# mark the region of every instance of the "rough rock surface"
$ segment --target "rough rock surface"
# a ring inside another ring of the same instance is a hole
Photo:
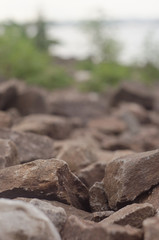
[[[143,222],[144,234],[144,240],[158,240],[159,238],[159,216],[158,216],[151,218],[147,219]]]
[[[147,203],[143,204],[132,204],[125,207],[119,210],[113,214],[109,217],[105,219],[100,223],[103,224],[113,224],[126,225],[130,225],[137,228],[141,228],[142,226],[142,222],[147,218],[152,217],[154,216],[156,212],[152,205]]]
[[[63,139],[68,138],[71,132],[72,127],[68,120],[64,118],[45,114],[34,114],[23,118],[23,119],[11,128],[15,131],[26,132],[30,132],[34,133],[48,136],[54,139]]]
[[[11,240],[28,240],[32,239],[37,240],[61,240],[61,239],[58,232],[55,227],[47,217],[40,211],[33,206],[29,204],[25,203],[21,201],[14,201],[6,199],[0,199],[0,219],[1,223],[0,234],[0,239]]]
[[[62,239],[65,240],[76,240],[74,239],[83,240],[99,240],[103,239],[116,240],[142,240],[142,232],[139,230],[135,228],[128,226],[125,227],[117,225],[103,225],[97,224],[87,221],[81,220],[74,216],[70,216],[67,221],[64,228],[62,235]]]
[[[19,164],[20,163],[19,160],[17,152],[17,150],[16,146],[12,141],[8,140],[0,139],[0,168],[3,168]]]
[[[0,179],[1,183],[0,190],[0,197],[10,198],[23,197],[36,197],[48,199],[57,200],[70,204],[78,208],[84,209],[88,209],[88,191],[86,187],[80,181],[76,176],[71,173],[69,169],[67,164],[63,161],[52,159],[47,160],[38,160],[28,163],[22,165],[18,165],[11,167],[5,168],[0,171]]]
[[[120,205],[125,204],[130,201],[132,201],[142,193],[149,190],[152,187],[159,183],[159,150],[156,150],[147,152],[134,154],[127,156],[115,159],[108,163],[105,174],[104,182],[106,195],[107,195],[110,208],[115,209]]]
[[[21,133],[13,131],[6,129],[2,129],[1,127],[0,132],[0,138],[3,139],[9,139],[14,142],[17,148],[18,154],[19,159],[21,163],[29,162],[34,160],[42,158],[43,159],[47,159],[53,157],[53,142],[49,137],[45,136],[40,136],[35,134],[29,133]]]
[[[64,146],[64,147],[57,156],[57,158],[63,160],[67,162],[69,166],[71,171],[73,172],[77,172],[81,169],[84,168],[92,163],[97,161],[97,159],[96,155],[90,147],[91,146],[83,144],[79,144],[73,143],[75,144],[68,144]]]

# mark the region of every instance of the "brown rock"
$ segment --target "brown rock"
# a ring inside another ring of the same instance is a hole
[[[59,209],[59,207],[64,209],[68,217],[72,215],[74,215],[78,217],[78,218],[91,220],[92,218],[92,213],[79,209],[76,208],[70,205],[66,204],[63,203],[58,201],[54,201],[42,200],[42,201],[50,204],[54,207],[58,207]],[[22,201],[29,202],[35,199],[25,198],[17,198],[17,199]]]
[[[70,134],[72,129],[71,125],[68,120],[65,119],[65,118],[43,114],[34,114],[23,118],[23,119],[11,128],[15,131],[30,132],[43,135],[46,135],[54,139],[64,139],[68,137],[69,137]]]
[[[92,149],[88,145],[80,143],[76,142],[78,143],[69,143],[63,147],[63,148],[57,156],[57,158],[63,160],[68,163],[69,166],[72,172],[77,172],[81,169],[97,161],[97,158],[95,154]]]
[[[12,123],[12,120],[9,114],[5,113],[7,112],[0,111],[0,128],[6,127],[7,128],[11,127]]]
[[[17,95],[17,90],[15,86],[15,82],[13,81],[5,81],[0,84],[0,108],[1,110],[5,110],[9,108],[12,103]]]
[[[143,196],[139,197],[138,202],[141,203],[148,203],[152,204],[155,209],[158,210],[159,210],[159,185],[155,187],[148,192],[147,191],[144,195],[143,193]]]
[[[11,166],[18,164],[19,164],[18,154],[17,153],[17,149],[15,145],[12,141],[8,140],[0,139],[0,168],[3,168]]]
[[[139,230],[135,228],[129,226],[125,226],[113,225],[101,225],[97,223],[93,223],[89,221],[87,221],[81,220],[74,216],[70,216],[67,221],[65,225],[64,229],[62,233],[62,239],[65,240],[76,240],[74,239],[82,240],[102,240],[106,239],[113,240],[142,240],[142,232]]]
[[[134,154],[119,158],[113,160],[107,164],[104,181],[106,195],[107,195],[110,208],[115,209],[120,205],[120,206],[128,202],[132,201],[142,193],[149,190],[153,186],[159,183],[159,175],[158,171],[159,167],[159,150],[156,150],[147,152]]]
[[[100,222],[102,223],[100,224],[117,224],[125,226],[126,225],[130,225],[137,228],[141,228],[142,226],[142,222],[147,218],[152,217],[156,214],[155,210],[151,204],[146,203],[144,204],[134,204],[128,205],[125,207],[119,210],[113,214],[109,217]]]
[[[104,189],[104,184],[101,182],[97,182],[90,188],[89,193],[89,199],[90,205],[92,212],[96,212],[107,211],[108,209],[108,202]]]
[[[46,159],[53,157],[53,141],[49,138],[46,136],[40,136],[35,134],[29,133],[20,133],[6,129],[0,129],[0,138],[3,139],[9,139],[14,142],[17,148],[19,160],[22,163],[28,162],[37,159],[41,158]]]
[[[104,211],[100,212],[93,212],[90,216],[85,219],[88,220],[96,222],[99,222],[106,218],[110,216],[115,212],[113,211]]]
[[[88,126],[92,128],[93,128],[97,129],[103,133],[108,134],[119,134],[124,131],[126,130],[126,124],[121,120],[114,117],[107,117],[103,118],[95,119],[90,121]]]
[[[28,163],[22,165],[18,165],[11,167],[5,168],[0,171],[0,179],[1,183],[0,190],[0,197],[10,198],[21,197],[30,197],[41,198],[45,199],[58,200],[72,205],[78,208],[84,209],[88,209],[89,204],[88,203],[88,191],[86,188],[75,175],[72,174],[69,169],[67,164],[63,161],[52,159],[47,160],[38,160]]]
[[[114,106],[122,102],[132,102],[137,103],[148,109],[152,109],[154,105],[154,98],[152,92],[147,88],[143,85],[137,82],[126,82],[118,88],[114,94],[114,95],[112,98],[112,105]]]
[[[144,234],[144,240],[158,240],[159,238],[159,216],[158,216],[151,218],[147,219],[143,222]]]

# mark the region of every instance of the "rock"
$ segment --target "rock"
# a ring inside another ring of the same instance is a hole
[[[49,137],[45,136],[40,136],[36,134],[28,133],[22,133],[13,131],[6,129],[2,129],[1,127],[0,132],[0,138],[3,139],[9,139],[14,142],[17,148],[18,154],[19,159],[20,163],[24,163],[32,161],[38,159],[42,158],[45,159],[52,158],[53,156],[53,142]]]
[[[37,199],[33,199],[28,202],[33,205],[40,210],[48,217],[58,230],[60,232],[63,228],[66,221],[67,217],[66,213],[64,209],[60,207],[56,207],[49,203],[48,202]]]
[[[116,134],[116,135],[121,133],[126,130],[126,124],[121,120],[114,117],[103,117],[105,118],[94,119],[90,121],[89,122],[88,126],[92,128],[93,128],[97,129],[103,133],[108,134]]]
[[[148,203],[152,204],[155,209],[158,210],[159,210],[159,185],[158,185],[152,189],[139,197],[138,200],[139,203]]]
[[[119,210],[107,218],[100,222],[106,224],[117,224],[125,226],[125,225],[129,225],[137,228],[141,228],[142,226],[142,222],[147,218],[152,217],[154,216],[156,212],[152,205],[147,203],[143,204],[134,204],[128,205],[125,207]]]
[[[16,83],[17,95],[13,102],[11,107],[15,108],[23,115],[33,114],[38,113],[46,113],[48,112],[45,92],[43,89],[36,87],[29,87],[24,84],[25,83],[19,82],[17,81]]]
[[[89,221],[87,221],[81,220],[74,216],[70,216],[67,221],[65,225],[64,229],[62,233],[62,239],[65,240],[76,240],[74,239],[83,240],[100,240],[104,239],[115,240],[142,240],[142,231],[137,229],[130,226],[126,226],[112,225],[100,225],[100,223],[93,223]]]
[[[105,171],[106,162],[102,161],[98,161],[98,162],[92,164],[84,168],[77,173],[77,175],[82,182],[89,188],[96,182],[98,182],[102,181],[104,177]]]
[[[88,198],[88,191],[86,187],[80,181],[76,176],[71,173],[69,169],[67,164],[63,161],[58,160],[54,159],[50,159],[46,160],[37,160],[32,162],[3,169],[0,172],[0,183],[1,181],[0,190],[0,197],[10,198],[23,197],[41,198],[46,199],[62,201],[62,202],[70,204],[78,208],[85,209],[89,209]]]
[[[49,95],[48,100],[49,108],[49,112],[52,114],[69,117],[79,117],[83,120],[87,121],[90,118],[100,116],[105,112],[106,104],[101,101],[100,97],[96,94],[91,94],[93,93],[87,94],[83,94],[71,89],[72,90],[67,90],[57,91],[52,94]]]
[[[15,145],[12,141],[8,140],[0,139],[0,168],[3,168],[11,166],[18,164],[19,164],[18,154],[17,153],[17,149]]]
[[[92,212],[96,212],[107,211],[108,209],[108,202],[104,189],[104,184],[101,182],[97,182],[90,188],[89,193],[89,201]]]
[[[126,82],[118,88],[114,94],[112,98],[112,103],[111,101],[112,106],[115,106],[122,102],[131,102],[136,103],[146,108],[147,109],[153,109],[154,105],[154,99],[153,94],[150,89],[149,89],[145,87],[139,83],[135,82]]]
[[[90,216],[85,219],[88,220],[96,222],[99,222],[106,218],[110,216],[115,212],[113,211],[104,211],[100,212],[93,212]]]
[[[22,120],[12,127],[13,130],[15,131],[26,132],[30,132],[42,135],[46,135],[54,139],[58,139],[59,140],[63,139],[68,138],[71,132],[72,128],[72,127],[68,120],[64,118],[60,117],[43,114],[34,114],[24,117]]]
[[[159,183],[159,171],[158,173],[159,165],[159,150],[155,150],[147,152],[134,154],[119,158],[113,160],[107,164],[104,180],[105,191],[108,198],[108,201],[110,208],[115,209],[127,203],[127,202],[131,202],[137,198],[140,194],[149,190],[153,186]]]
[[[147,219],[143,222],[144,234],[144,240],[158,240],[159,234],[159,216],[158,216],[151,218]]]
[[[50,204],[54,207],[61,208],[63,208],[66,213],[68,217],[72,215],[74,215],[78,217],[79,218],[84,219],[88,219],[88,220],[92,218],[92,214],[89,212],[79,209],[76,208],[70,205],[62,203],[63,202],[54,201],[42,200],[42,201]],[[15,199],[23,201],[28,202],[29,202],[33,199],[27,198],[17,198]]]
[[[0,111],[0,128],[4,128],[2,127],[6,128],[10,128],[12,124],[12,120],[10,116],[10,115],[3,111]]]
[[[0,108],[1,110],[5,110],[9,108],[16,97],[17,95],[17,90],[15,85],[15,81],[11,80],[13,81],[5,81],[1,83],[0,84]]]
[[[25,203],[21,201],[15,201],[4,199],[0,199],[0,219],[1,223],[0,234],[0,239],[11,240],[28,240],[32,239],[37,240],[59,240],[61,239],[55,227],[47,217],[40,211],[33,206],[29,204]]]
[[[68,163],[69,166],[72,172],[77,172],[81,169],[84,168],[92,163],[97,161],[97,159],[96,155],[93,151],[90,146],[85,144],[80,143],[76,142],[78,143],[70,143],[66,144],[57,156],[57,159],[59,159],[63,160]]]

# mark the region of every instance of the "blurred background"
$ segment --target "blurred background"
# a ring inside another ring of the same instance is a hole
[[[70,87],[75,87],[83,91],[103,92],[108,86],[116,86],[121,82],[127,80],[141,81],[150,84],[157,82],[159,78],[159,33],[158,29],[159,25],[159,2],[156,0],[116,0],[107,1],[103,0],[57,0],[24,0],[4,1],[0,0],[0,81],[12,78],[17,78],[26,82],[29,84],[42,86],[51,89]]]

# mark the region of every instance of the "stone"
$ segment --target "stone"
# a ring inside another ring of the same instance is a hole
[[[40,136],[36,134],[30,133],[23,133],[12,131],[8,129],[2,129],[1,127],[0,132],[0,138],[3,139],[9,139],[14,142],[17,148],[18,154],[19,159],[20,163],[24,163],[32,161],[40,158],[45,159],[52,158],[53,156],[54,149],[53,148],[53,140],[46,136]]]
[[[76,240],[74,239],[83,240],[102,240],[106,239],[113,240],[142,240],[142,235],[143,235],[141,230],[134,228],[130,226],[121,226],[113,224],[111,225],[102,225],[99,223],[94,223],[89,221],[83,220],[81,220],[74,216],[70,216],[68,219],[62,232],[62,239],[65,240]]]
[[[153,188],[149,191],[139,197],[138,200],[139,203],[148,203],[152,204],[155,209],[158,210],[159,210],[159,185],[157,185],[157,186]]]
[[[0,128],[10,128],[12,124],[12,120],[10,115],[7,113],[3,111],[0,111]]]
[[[5,199],[0,199],[0,219],[1,223],[0,234],[0,239],[11,240],[28,240],[32,239],[37,240],[61,240],[61,238],[56,228],[55,227],[47,217],[40,211],[36,208],[30,204],[25,203],[21,201],[16,201]]]
[[[101,182],[97,182],[90,188],[89,193],[89,201],[92,212],[97,212],[106,211],[110,208],[108,206],[108,202],[104,189],[104,184]]]
[[[144,240],[158,240],[159,234],[159,216],[157,216],[147,219],[143,222],[144,236]]]
[[[17,90],[15,85],[15,81],[14,80],[10,81],[12,80],[8,81],[5,81],[0,83],[0,108],[1,110],[5,110],[9,108],[16,97],[17,95]]]
[[[71,124],[69,122],[66,118],[48,115],[49,114],[34,114],[21,118],[23,119],[11,128],[15,131],[22,132],[29,132],[38,134],[42,135],[46,135],[54,139],[60,140],[63,139],[68,138],[71,132],[72,128]]]
[[[72,215],[74,215],[78,217],[78,218],[91,220],[92,216],[92,213],[76,208],[71,205],[66,204],[58,201],[54,201],[42,200],[42,201],[50,204],[54,207],[61,208],[63,208],[66,213],[68,217]],[[29,202],[33,199],[28,198],[24,198],[20,197],[22,198],[17,198],[15,199],[23,201],[28,202]]]
[[[74,175],[70,171],[67,164],[63,161],[54,159],[48,159],[46,160],[38,160],[28,163],[22,165],[18,165],[6,168],[0,171],[0,183],[1,181],[0,190],[0,197],[11,198],[22,197],[39,198],[51,200],[57,200],[66,203],[70,204],[80,209],[89,209],[88,196],[88,191],[84,184]]]
[[[49,95],[48,98],[49,112],[52,114],[69,117],[80,117],[81,119],[86,121],[91,118],[95,117],[100,116],[105,112],[106,104],[102,102],[100,97],[99,95],[90,93],[91,94],[84,94],[72,89],[70,90],[65,89],[67,90],[62,90],[54,92],[54,93]]]
[[[56,158],[59,159],[63,160],[68,163],[69,166],[71,171],[73,172],[77,172],[81,169],[97,161],[97,159],[96,155],[89,145],[84,144],[80,143],[76,142],[78,143],[71,143],[65,144],[65,145],[59,153]]]
[[[109,207],[112,209],[116,209],[120,206],[122,206],[129,202],[134,201],[138,196],[144,192],[148,191],[153,186],[157,185],[159,182],[159,150],[147,151],[149,152],[138,153],[119,158],[113,160],[108,163],[106,169],[104,180],[105,191],[108,199]]]
[[[115,212],[113,211],[104,211],[100,212],[93,212],[90,216],[85,219],[88,220],[96,222],[99,222],[106,218],[110,216]]]
[[[103,133],[108,134],[114,134],[116,135],[121,133],[126,130],[126,126],[127,127],[125,123],[120,119],[113,117],[103,117],[105,118],[94,119],[88,122],[90,123],[87,125],[91,128],[93,128],[97,129]]]
[[[125,225],[129,225],[137,228],[141,228],[142,226],[142,222],[147,218],[152,217],[154,216],[156,212],[152,205],[147,203],[143,203],[145,204],[134,204],[128,205],[125,207],[119,210],[107,218],[100,222],[102,224],[117,224],[125,226]]]
[[[63,228],[67,218],[67,216],[65,211],[62,207],[58,207],[54,206],[48,202],[37,199],[32,199],[28,202],[33,205],[40,210],[48,217],[58,230],[60,232]]]
[[[0,169],[11,166],[16,165],[20,163],[19,160],[17,152],[17,149],[14,143],[10,140],[8,140],[0,139]]]
[[[122,102],[131,102],[136,103],[142,106],[147,109],[153,109],[155,100],[153,94],[150,89],[151,88],[147,88],[143,85],[137,82],[124,82],[116,91],[112,97],[111,103],[113,107],[121,103]]]

